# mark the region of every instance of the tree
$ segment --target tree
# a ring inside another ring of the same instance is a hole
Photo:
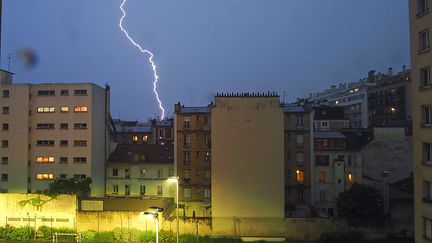
[[[44,194],[52,195],[61,194],[76,194],[78,198],[79,197],[84,197],[89,196],[91,190],[90,186],[92,182],[91,178],[87,178],[84,180],[79,180],[72,178],[67,180],[63,179],[56,179],[53,183],[49,184],[49,188],[43,192],[45,193]]]
[[[383,223],[384,215],[384,210],[383,197],[381,193],[373,187],[366,185],[354,183],[350,189],[344,192],[340,193],[337,200],[337,204],[338,212],[340,216],[345,218],[350,224],[355,225],[371,225],[369,224],[379,225]]]

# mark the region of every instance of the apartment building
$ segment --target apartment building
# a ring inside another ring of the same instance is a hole
[[[174,118],[174,154],[176,175],[179,176],[179,202],[184,205],[184,215],[189,217],[194,216],[206,217],[211,215],[211,173],[212,155],[211,144],[212,140],[211,135],[211,119],[210,110],[211,106],[207,107],[186,107],[179,103],[174,106],[175,113]]]
[[[313,136],[312,138],[313,130],[312,125],[313,117],[312,108],[294,104],[284,106],[284,148],[285,178],[285,213],[286,217],[307,217],[311,215],[313,181],[312,177],[313,173]]]
[[[432,14],[429,10],[432,3],[430,0],[409,0],[410,22],[411,60],[412,67],[411,78],[413,130],[414,193],[415,223],[415,240],[417,243],[422,242],[432,242],[432,85],[431,74],[432,56],[430,44],[430,33],[432,29]]]
[[[173,197],[175,194],[176,183],[168,179],[174,175],[174,169],[173,146],[166,145],[144,144],[119,144],[109,158],[107,162],[106,179],[106,195],[114,197]]]
[[[368,119],[370,127],[404,127],[407,133],[411,133],[411,119],[412,115],[411,108],[411,78],[410,80],[411,71],[403,66],[403,70],[393,76],[393,71],[390,67],[387,75],[383,76],[376,81],[376,85],[368,87]]]
[[[115,130],[114,141],[119,144],[141,144],[145,143],[145,144],[153,142],[152,133],[152,127],[150,122],[145,123],[137,121],[129,121],[117,119],[114,119],[113,122]]]
[[[1,90],[0,105],[2,109],[0,116],[2,127],[0,134],[1,143],[0,152],[2,159],[0,166],[1,175],[0,188],[2,192],[16,192],[21,193],[44,191],[55,179],[62,179],[75,178],[80,180],[88,177],[92,178],[91,196],[105,196],[105,162],[109,152],[109,86],[103,88],[94,84],[88,83],[13,84],[11,79],[1,79]]]
[[[161,120],[157,120],[155,119],[151,120],[151,127],[153,136],[151,137],[153,138],[152,142],[153,144],[168,145],[172,145],[174,140],[174,119],[172,118],[166,118],[168,119]]]

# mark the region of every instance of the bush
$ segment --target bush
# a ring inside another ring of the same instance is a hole
[[[6,226],[4,227],[0,227],[0,239],[9,239],[9,235],[12,233],[15,228],[13,226],[6,224]]]
[[[114,234],[113,232],[109,232],[103,231],[105,232],[100,232],[96,233],[95,238],[95,240],[98,240],[104,242],[111,241],[115,241]]]
[[[86,232],[81,232],[82,238],[84,240],[89,240],[89,241],[97,239],[96,238],[96,236],[97,232],[95,231],[84,231]]]
[[[40,226],[38,229],[37,233],[37,237],[44,240],[51,240],[52,238],[52,233],[54,232],[50,227],[44,226]]]
[[[155,241],[155,232],[149,231],[142,231],[139,236],[139,241],[142,242],[148,242]]]
[[[13,240],[19,240],[19,241],[23,240],[27,240],[34,239],[35,235],[35,231],[32,227],[24,226],[26,227],[15,228],[9,235],[8,239]]]

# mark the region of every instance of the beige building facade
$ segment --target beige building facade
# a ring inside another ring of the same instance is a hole
[[[223,94],[215,96],[215,103],[211,110],[212,150],[212,218],[244,218],[251,217],[281,219],[285,218],[284,184],[284,114],[283,107],[280,103],[279,98],[276,94],[246,94],[240,95],[232,94]]]
[[[66,84],[60,83],[38,84],[16,84],[6,81],[1,83],[0,105],[2,109],[0,115],[2,126],[0,137],[2,144],[0,148],[1,160],[0,169],[1,173],[0,190],[4,192],[13,192],[22,193],[43,191],[56,179],[64,179],[73,178],[81,180],[91,176],[92,182],[91,196],[104,196],[105,190],[105,162],[109,152],[109,137],[108,128],[109,106],[109,87],[104,88],[90,83],[82,83]]]
[[[432,54],[430,45],[431,43],[430,39],[432,28],[432,14],[429,9],[432,3],[430,0],[409,0],[410,22],[411,56],[412,71],[411,75],[412,91],[413,136],[413,161],[414,177],[415,239],[416,243],[432,241],[432,83],[431,76]]]

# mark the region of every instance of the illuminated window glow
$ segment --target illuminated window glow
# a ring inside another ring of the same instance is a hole
[[[41,157],[37,157],[36,162],[39,163],[54,163],[55,161],[54,157],[46,156],[39,156]]]
[[[40,173],[36,174],[36,179],[39,180],[52,180],[54,179],[54,175],[51,173]]]
[[[146,135],[144,136],[143,137],[143,141],[148,141],[148,136]]]
[[[303,184],[304,182],[304,171],[298,170],[296,170],[296,182],[299,184]]]
[[[86,112],[88,111],[88,107],[86,106],[75,106],[74,108],[74,112]]]
[[[60,109],[61,112],[69,112],[69,107],[67,106],[61,106]]]
[[[349,172],[348,175],[348,182],[351,183],[353,182],[353,176],[351,172]]]
[[[132,140],[134,141],[138,141],[138,136],[132,136]]]
[[[55,111],[55,107],[51,107],[45,106],[47,107],[37,107],[37,112],[40,113],[54,113]]]

